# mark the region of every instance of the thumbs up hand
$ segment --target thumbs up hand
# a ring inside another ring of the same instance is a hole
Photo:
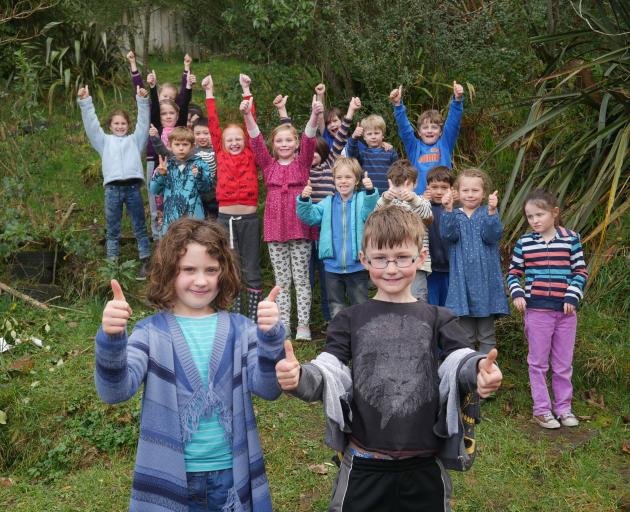
[[[144,98],[147,97],[149,93],[148,92],[146,89],[142,88],[139,86],[137,86],[137,95]]]
[[[461,101],[462,97],[463,97],[464,91],[463,86],[455,81],[453,81],[453,93],[456,101]]]
[[[442,197],[442,204],[447,212],[452,212],[453,208],[453,204],[454,200],[452,190],[448,190]]]
[[[300,364],[294,353],[293,346],[289,340],[285,340],[285,358],[279,361],[276,365],[276,377],[281,388],[285,391],[293,390],[298,387],[300,374]]]
[[[148,74],[147,78],[147,82],[151,88],[154,88],[156,86],[157,82],[157,77],[154,69]]]
[[[132,314],[132,310],[126,300],[121,287],[117,280],[111,280],[111,286],[113,294],[113,299],[107,303],[103,312],[102,323],[102,327],[104,332],[109,335],[116,335],[125,331],[128,320]]]
[[[193,164],[192,169],[192,175],[196,178],[199,173],[199,172],[198,168],[196,164]]]
[[[364,172],[364,176],[362,182],[363,188],[368,191],[373,189],[374,188],[371,180],[368,176],[368,171]]]
[[[302,192],[301,195],[302,198],[305,199],[311,196],[312,192],[312,185],[310,179],[309,179],[306,186],[305,187]]]
[[[481,398],[485,398],[495,391],[500,387],[502,380],[502,373],[495,363],[498,354],[497,350],[493,348],[488,354],[486,358],[481,360],[478,364],[477,383],[477,393]]]
[[[498,202],[498,191],[496,190],[491,194],[489,195],[488,202],[488,215],[495,215],[497,210]]]
[[[399,87],[395,89],[390,92],[389,97],[390,101],[396,106],[400,106],[402,99],[402,85],[399,85]]]
[[[89,97],[89,89],[88,85],[83,86],[85,87],[81,87],[78,91],[77,96],[78,94],[79,99],[85,99]]]
[[[258,327],[261,331],[266,332],[268,331],[278,323],[280,319],[280,315],[278,306],[275,301],[282,288],[276,285],[265,299],[259,302],[257,312],[257,321]]]

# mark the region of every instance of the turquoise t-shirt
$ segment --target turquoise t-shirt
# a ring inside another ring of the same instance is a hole
[[[215,471],[232,468],[232,454],[231,447],[226,440],[224,427],[219,422],[217,414],[213,411],[210,416],[201,417],[197,430],[185,445],[184,452],[185,463],[187,472]],[[217,314],[200,317],[191,317],[175,316],[189,348],[193,360],[199,372],[204,388],[208,388],[209,374],[209,364],[215,339],[217,320]]]

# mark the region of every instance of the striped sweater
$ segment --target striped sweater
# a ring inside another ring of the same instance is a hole
[[[588,275],[579,234],[563,227],[558,227],[554,238],[546,243],[541,235],[536,233],[528,233],[521,236],[515,246],[507,277],[507,283],[512,299],[524,297],[529,308],[563,311],[565,302],[577,306],[583,295],[584,288]],[[525,275],[525,290],[521,285],[521,279]]]
[[[266,399],[277,399],[281,393],[275,374],[275,363],[284,356],[283,344],[285,335],[282,323],[263,334],[251,320],[240,315],[219,311],[217,321],[215,342],[209,364],[209,386],[204,387],[181,330],[174,316],[168,312],[161,312],[138,322],[129,338],[126,333],[110,337],[100,329],[96,337],[96,358],[95,381],[98,394],[106,403],[118,403],[131,398],[144,382],[140,430],[129,510],[146,512],[187,511],[188,494],[184,455],[184,445],[196,430],[201,417],[212,411],[217,413],[232,449],[234,486],[230,491],[224,511],[241,512],[271,512],[272,507],[251,397],[252,392]]]
[[[375,188],[383,191],[388,189],[388,185],[387,172],[392,163],[399,159],[397,152],[393,149],[386,151],[381,147],[377,148],[371,148],[366,146],[360,145],[358,139],[350,137],[347,143],[347,156],[356,158],[362,166],[363,171],[367,172]]]

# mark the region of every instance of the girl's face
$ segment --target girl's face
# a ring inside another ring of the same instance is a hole
[[[352,197],[357,183],[357,179],[353,171],[349,168],[340,167],[335,170],[334,179],[335,188],[343,200],[347,200]]]
[[[116,115],[112,117],[109,127],[111,132],[111,133],[117,136],[125,136],[128,131],[129,125],[127,121],[124,116],[120,115]]]
[[[189,316],[202,316],[211,314],[216,311],[211,304],[217,296],[219,291],[219,277],[221,272],[220,265],[217,259],[207,253],[206,247],[192,241],[186,247],[186,253],[180,258],[178,273],[174,283],[176,295],[173,311],[174,315]]]
[[[236,155],[241,154],[245,147],[245,136],[243,130],[237,127],[227,127],[223,132],[222,139],[223,147],[228,153],[232,155]]]
[[[298,141],[291,131],[287,130],[282,130],[275,135],[272,144],[274,151],[277,156],[278,160],[287,161],[291,160],[295,157]]]
[[[341,125],[341,121],[338,116],[333,116],[327,124],[326,127],[330,135],[335,135],[339,129]]]
[[[533,231],[541,235],[554,236],[556,229],[555,224],[559,214],[559,208],[546,209],[542,208],[535,203],[531,201],[526,203],[524,210],[526,218]]]
[[[160,117],[161,123],[163,127],[168,127],[170,128],[175,127],[178,116],[176,109],[172,106],[167,104],[163,104],[165,105],[160,105]]]
[[[174,87],[170,87],[166,86],[168,87],[163,87],[160,91],[158,96],[160,101],[166,99],[174,101],[176,100],[177,92],[177,91]]]
[[[484,183],[482,179],[478,177],[461,177],[458,188],[459,198],[465,210],[474,210],[481,205],[485,197],[484,188]]]

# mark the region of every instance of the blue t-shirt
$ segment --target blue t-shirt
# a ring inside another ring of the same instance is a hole
[[[226,438],[225,430],[219,421],[216,412],[212,411],[210,415],[200,418],[198,427],[184,447],[184,455],[187,472],[215,471],[232,468],[232,454],[231,447]],[[200,317],[189,317],[179,316],[175,317],[181,329],[202,382],[205,389],[208,389],[209,375],[209,366],[215,339],[217,320],[217,315],[213,314]]]

